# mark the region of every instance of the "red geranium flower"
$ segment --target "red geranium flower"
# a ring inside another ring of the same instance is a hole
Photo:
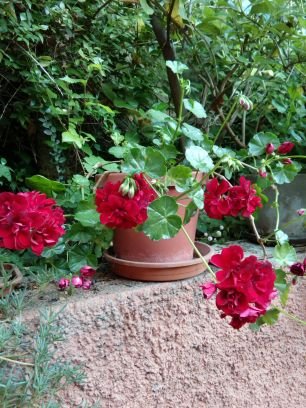
[[[216,307],[223,312],[221,317],[230,316],[232,319],[230,323],[234,328],[238,329],[246,323],[251,323],[256,321],[258,317],[265,313],[272,300],[275,296],[274,284],[276,276],[271,263],[267,261],[260,261],[254,256],[250,256],[244,259],[243,249],[240,246],[234,245],[222,250],[221,254],[214,255],[211,259],[211,263],[221,268],[216,274],[217,283],[215,285],[218,291],[216,298]]]
[[[56,203],[53,199],[45,197],[47,195],[34,191],[16,194],[7,192],[0,193],[0,246],[8,249],[21,250],[29,248],[37,255],[40,256],[44,248],[55,245],[60,237],[65,233],[63,226],[65,221],[62,208],[56,207]]]
[[[294,148],[295,144],[291,142],[287,141],[285,142],[284,142],[278,147],[277,152],[280,154],[287,154]]]
[[[231,205],[230,215],[234,216],[241,215],[245,217],[248,217],[254,213],[257,207],[262,207],[262,205],[260,197],[256,195],[256,191],[251,185],[251,181],[247,180],[244,176],[241,176],[239,180],[239,185],[235,186],[230,189],[228,193]]]
[[[206,189],[204,197],[204,207],[207,214],[210,218],[221,219],[225,216],[229,215],[230,209],[231,208],[230,201],[227,194],[231,186],[229,182],[225,180],[222,180],[219,185],[218,178],[214,178],[208,181],[206,185]]]
[[[100,214],[100,219],[101,223],[111,228],[123,228],[125,229],[132,228],[145,222],[147,218],[147,208],[150,202],[157,198],[155,193],[146,182],[141,174],[133,176],[136,183],[137,191],[131,199],[128,195],[123,195],[120,189],[122,182],[112,183],[108,181],[102,189],[98,189],[96,193],[96,202],[97,210]]]

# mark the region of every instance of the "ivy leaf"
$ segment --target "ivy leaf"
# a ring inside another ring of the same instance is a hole
[[[272,175],[274,180],[277,184],[281,184],[290,183],[301,169],[301,165],[296,162],[291,163],[293,164],[284,165],[280,163],[278,163],[276,167],[272,170]]]
[[[151,203],[148,208],[148,218],[146,222],[141,226],[141,230],[152,240],[169,239],[175,236],[179,231],[182,225],[182,220],[177,214],[178,206],[174,198],[168,196],[164,196],[159,198]]]
[[[186,123],[185,122],[182,126],[181,130],[183,134],[183,135],[192,140],[197,141],[202,141],[203,139],[203,134],[201,130],[197,128]]]
[[[186,158],[193,168],[200,171],[205,173],[210,171],[213,168],[214,164],[207,151],[202,148],[198,146],[191,146],[186,149]]]
[[[37,190],[48,195],[48,196],[52,196],[54,192],[59,193],[65,191],[65,187],[62,183],[55,181],[49,179],[43,176],[39,175],[35,175],[29,178],[26,178],[26,185],[35,190]]]
[[[78,134],[76,130],[73,126],[70,126],[68,130],[62,133],[62,142],[67,143],[72,143],[76,145],[81,150],[84,144],[84,140],[83,137]]]
[[[192,113],[198,118],[206,118],[207,116],[207,115],[202,105],[198,102],[191,99],[183,99],[183,103],[186,110],[190,111]]]
[[[168,178],[168,184],[170,185],[174,185],[181,189],[185,189],[188,185],[188,180],[189,182],[192,178],[192,169],[189,167],[183,165],[179,165],[169,169],[167,176]]]
[[[287,242],[281,245],[279,245],[279,244],[275,246],[274,251],[274,257],[277,263],[281,266],[289,266],[295,262],[297,258],[295,249]]]
[[[188,66],[178,61],[173,61],[169,60],[167,61],[166,62],[166,66],[175,74],[181,74],[186,70],[188,70]]]
[[[264,154],[265,152],[266,146],[268,143],[272,143],[277,148],[280,144],[280,142],[276,135],[270,132],[261,132],[256,134],[255,134],[253,138],[250,140],[248,150],[250,155],[254,156],[258,156]]]

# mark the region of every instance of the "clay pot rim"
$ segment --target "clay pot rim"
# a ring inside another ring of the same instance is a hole
[[[108,250],[104,252],[105,259],[111,263],[121,265],[142,268],[158,269],[165,268],[177,268],[187,266],[196,265],[202,263],[202,260],[197,256],[190,260],[187,260],[175,262],[146,262],[132,261],[124,259],[119,258],[110,254]],[[198,241],[194,243],[201,253],[204,259],[208,262],[211,257],[214,253],[213,248],[206,244]]]

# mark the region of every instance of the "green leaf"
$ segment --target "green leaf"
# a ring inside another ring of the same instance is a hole
[[[197,208],[202,209],[203,209],[204,205],[204,192],[201,186],[198,186],[197,188],[188,193],[188,197],[190,197],[193,201],[197,207]]]
[[[89,227],[85,227],[80,223],[74,223],[71,227],[69,231],[66,233],[65,238],[74,242],[86,243],[91,241],[93,239],[94,235],[94,229]]]
[[[65,191],[65,187],[62,183],[55,181],[49,179],[43,176],[39,175],[35,175],[25,180],[27,186],[28,186],[32,189],[37,190],[48,195],[48,196],[52,196],[52,193],[57,193]]]
[[[86,188],[84,187],[89,187],[90,182],[89,182],[88,178],[85,177],[81,175],[77,174],[75,175],[74,175],[72,179],[74,183],[80,186],[81,187]]]
[[[274,324],[278,321],[279,315],[280,313],[278,309],[274,308],[269,310],[260,318],[264,323],[265,323],[269,325],[273,325]]]
[[[184,225],[188,224],[191,218],[196,212],[198,209],[198,208],[194,202],[195,201],[191,201],[187,206],[185,210],[185,213],[183,223]]]
[[[191,112],[198,118],[206,118],[207,116],[205,111],[202,105],[198,102],[191,99],[183,99],[183,102],[185,109]]]
[[[166,166],[165,159],[162,153],[150,147],[149,146],[146,150],[145,167],[145,173],[147,173],[150,177],[154,178],[158,178],[164,176],[166,173]]]
[[[203,134],[201,130],[197,128],[186,123],[185,122],[182,126],[181,130],[183,134],[183,135],[192,140],[197,141],[202,141],[203,139]]]
[[[87,227],[91,227],[95,226],[99,224],[99,215],[95,209],[87,209],[89,210],[80,211],[75,214],[74,218],[78,221],[84,226]]]
[[[77,248],[70,251],[68,253],[68,264],[71,271],[73,273],[79,272],[82,267],[86,265],[96,268],[98,265],[97,257],[93,254],[82,248]]]
[[[178,206],[174,198],[168,196],[164,196],[159,198],[151,203],[148,208],[148,218],[146,222],[141,226],[141,230],[152,240],[169,239],[175,236],[179,231],[182,225],[182,220],[177,214]]]
[[[301,165],[296,162],[291,163],[293,164],[282,165],[284,164],[278,163],[274,169],[272,169],[272,175],[274,180],[277,184],[281,184],[290,183],[301,169]]]
[[[186,166],[182,165],[178,165],[171,168],[169,170],[167,174],[167,179],[168,185],[173,185],[178,187],[181,189],[187,188],[188,184],[188,183],[192,178],[192,169]]]
[[[214,166],[213,162],[209,155],[207,151],[202,148],[198,146],[191,146],[186,149],[186,153],[185,154],[188,161],[192,166],[195,169],[205,173],[210,171]]]
[[[213,147],[213,151],[215,155],[219,158],[221,158],[225,156],[227,157],[228,156],[234,158],[236,155],[236,153],[232,150],[228,148],[224,148],[214,145]]]
[[[250,14],[268,14],[273,12],[274,10],[273,3],[268,1],[263,1],[261,2],[256,3],[258,4],[253,5],[250,11]]]
[[[62,142],[67,143],[72,143],[76,145],[79,149],[81,149],[84,143],[84,139],[79,135],[74,127],[70,126],[68,130],[68,131],[62,133]]]
[[[131,175],[134,174],[144,172],[153,178],[163,177],[166,173],[165,157],[159,151],[150,147],[145,149],[133,148],[127,151],[124,157],[124,162],[122,165],[122,171],[127,173]]]
[[[288,242],[289,238],[288,235],[281,230],[279,230],[275,233],[275,237],[279,244],[285,244],[283,243]]]
[[[146,0],[140,0],[140,4],[142,8],[146,14],[151,15],[154,13],[154,9],[149,6]]]
[[[266,146],[268,143],[272,143],[276,148],[280,145],[280,142],[276,135],[270,132],[261,132],[256,134],[255,134],[253,138],[250,140],[248,150],[250,155],[254,156],[258,156],[264,154]]]
[[[44,249],[40,257],[47,258],[53,257],[53,256],[62,254],[65,250],[66,246],[65,247],[65,242],[63,242],[63,238],[60,238],[56,245],[52,247],[48,247]]]
[[[275,270],[276,274],[276,278],[274,286],[278,291],[280,295],[280,298],[282,306],[285,306],[287,302],[291,285],[287,283],[286,276],[286,272],[281,269],[277,269]]]
[[[70,78],[70,77],[66,75],[67,76],[65,76],[61,78],[58,79],[60,80],[70,84],[75,84],[80,83],[84,85],[86,84],[86,80],[82,79],[78,79]]]
[[[279,244],[275,246],[274,251],[274,257],[277,263],[281,266],[289,266],[295,262],[297,258],[295,249],[287,242],[285,243],[279,246]]]
[[[181,74],[186,70],[188,70],[188,66],[178,61],[174,61],[168,60],[167,62],[166,60],[166,65],[173,73],[177,74]]]
[[[127,152],[128,148],[127,147],[119,146],[114,146],[110,148],[109,148],[108,152],[114,156],[116,158],[120,158],[120,159],[124,157],[124,156]]]
[[[132,175],[138,173],[144,172],[145,170],[145,162],[146,158],[145,155],[145,151],[144,149],[134,148],[129,149],[124,155],[124,162],[121,167],[122,171],[128,174]]]

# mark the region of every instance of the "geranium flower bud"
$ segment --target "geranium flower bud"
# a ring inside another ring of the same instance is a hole
[[[216,291],[217,290],[216,285],[212,282],[207,282],[200,286],[202,289],[203,295],[205,299],[210,299]]]
[[[137,188],[135,180],[130,177],[126,177],[125,179],[120,186],[119,191],[121,192],[122,196],[124,196],[128,195],[128,196],[131,200],[134,196],[137,190]]]
[[[262,169],[259,169],[259,176],[263,178],[266,178],[267,176],[267,172]]]
[[[287,154],[294,148],[295,144],[291,142],[287,141],[285,142],[284,142],[278,147],[277,152],[280,154]]]
[[[282,162],[284,165],[288,165],[292,164],[292,160],[290,158],[286,158],[282,160]]]
[[[305,214],[306,210],[306,209],[302,208],[296,211],[296,212],[299,216],[303,216]]]
[[[243,95],[241,95],[239,99],[239,103],[242,108],[247,111],[252,110],[253,106],[253,104],[251,100],[247,97]]]
[[[305,265],[303,263],[299,262],[298,262],[291,265],[290,270],[291,273],[298,276],[304,276],[305,272]]]
[[[82,289],[87,290],[89,290],[91,288],[92,282],[92,281],[88,279],[84,279],[83,282]]]
[[[266,146],[265,150],[267,154],[272,154],[274,152],[275,148],[275,147],[272,143],[268,143]]]
[[[89,279],[93,277],[95,275],[96,271],[95,269],[89,266],[85,266],[81,268],[80,273],[81,277],[84,279]]]
[[[58,289],[63,290],[64,290],[69,287],[70,283],[70,280],[65,278],[61,278],[58,282]]]
[[[83,279],[81,277],[77,276],[73,276],[71,280],[71,284],[75,287],[78,288],[82,287],[83,283]]]

